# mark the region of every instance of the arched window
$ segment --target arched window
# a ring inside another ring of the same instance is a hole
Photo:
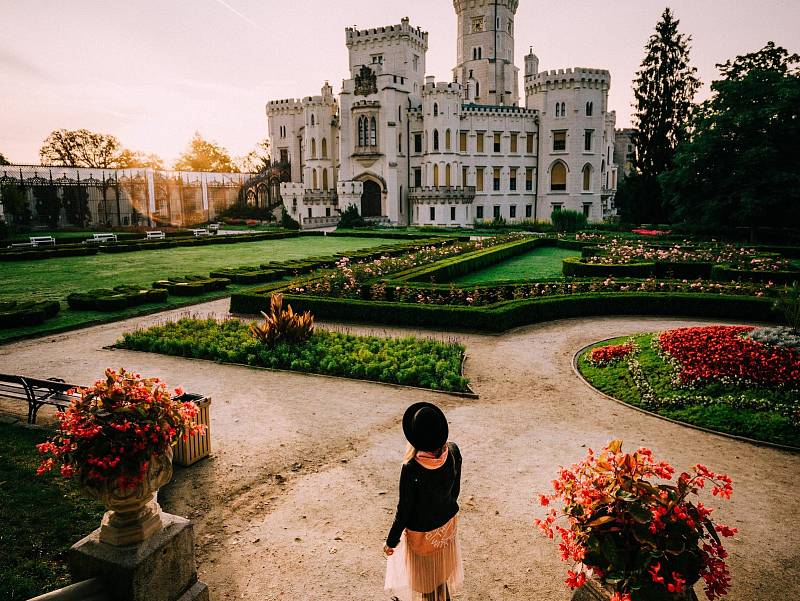
[[[358,146],[361,147],[366,146],[366,117],[362,116],[358,120]]]
[[[561,116],[560,107],[560,103],[557,102],[555,108],[555,116],[556,118],[560,118]]]
[[[593,102],[587,102],[586,105],[586,116],[592,116],[593,114]]]
[[[438,116],[439,114],[439,110],[438,103],[434,103],[433,108],[433,116]]]
[[[451,150],[451,131],[449,128],[445,133],[445,148],[448,152],[449,151]]]
[[[328,159],[327,139],[323,137],[321,144],[321,158],[323,159]]]
[[[377,146],[377,127],[376,118],[373,116],[370,121],[370,135],[369,144],[374,147]]]
[[[480,83],[478,82],[476,82],[475,87],[475,97],[477,100],[480,96]]]
[[[445,167],[445,186],[451,186],[451,166],[448,162]]]
[[[433,132],[433,150],[438,152],[439,148],[439,134],[438,130],[434,129]]]
[[[551,191],[566,191],[566,186],[567,172],[566,165],[562,162],[558,161],[551,167],[550,180],[550,187]]]
[[[434,163],[433,168],[433,186],[438,188],[439,184],[439,165]]]
[[[582,188],[585,193],[591,191],[591,184],[592,168],[590,164],[586,164],[582,171]]]
[[[323,190],[328,190],[329,188],[328,170],[323,168],[322,173],[322,186]]]
[[[565,102],[562,102],[561,105],[561,115],[562,117],[566,117],[566,107]]]
[[[312,173],[312,189],[317,189],[318,187],[318,179],[317,170],[313,168]]]
[[[313,114],[311,114],[311,125],[312,127],[315,126],[315,115]]]
[[[312,138],[311,143],[311,157],[312,159],[316,159],[316,151],[317,147],[316,146],[316,142],[315,138]]]

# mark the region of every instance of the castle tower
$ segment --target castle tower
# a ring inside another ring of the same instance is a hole
[[[458,20],[457,65],[454,71],[454,79],[465,87],[465,99],[477,104],[494,105],[519,105],[518,69],[514,63],[514,18],[520,0],[453,0]]]

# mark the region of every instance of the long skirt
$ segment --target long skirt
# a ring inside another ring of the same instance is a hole
[[[462,588],[464,577],[463,566],[457,528],[457,515],[439,529],[428,532],[417,532],[406,529],[392,555],[388,557],[385,584],[385,588],[402,601],[448,601]]]

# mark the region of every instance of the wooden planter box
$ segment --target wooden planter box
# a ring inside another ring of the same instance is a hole
[[[187,393],[174,399],[185,402],[192,401],[197,405],[199,410],[195,422],[206,427],[205,433],[192,435],[187,440],[179,439],[175,447],[173,462],[184,467],[192,465],[201,459],[209,456],[211,449],[210,409],[211,399],[201,395]]]

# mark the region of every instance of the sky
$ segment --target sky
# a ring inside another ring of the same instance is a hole
[[[243,156],[267,135],[265,108],[267,100],[316,95],[327,79],[338,92],[349,68],[343,28],[355,25],[362,28],[399,23],[403,16],[430,33],[427,70],[440,81],[450,81],[456,55],[456,18],[451,0],[292,0],[0,0],[0,153],[13,162],[37,164],[40,144],[54,128],[85,129],[116,135],[125,148],[161,155],[170,164],[185,148],[195,131],[227,148],[233,156]],[[579,66],[610,69],[612,78],[609,106],[617,111],[617,127],[629,125],[632,99],[631,83],[644,55],[643,48],[665,6],[670,6],[681,21],[680,29],[693,37],[691,59],[705,85],[697,99],[708,96],[708,84],[717,76],[716,63],[762,48],[770,39],[794,52],[800,52],[800,0],[558,0],[521,0],[515,23],[516,63],[524,71],[524,56],[532,45],[544,70]]]

